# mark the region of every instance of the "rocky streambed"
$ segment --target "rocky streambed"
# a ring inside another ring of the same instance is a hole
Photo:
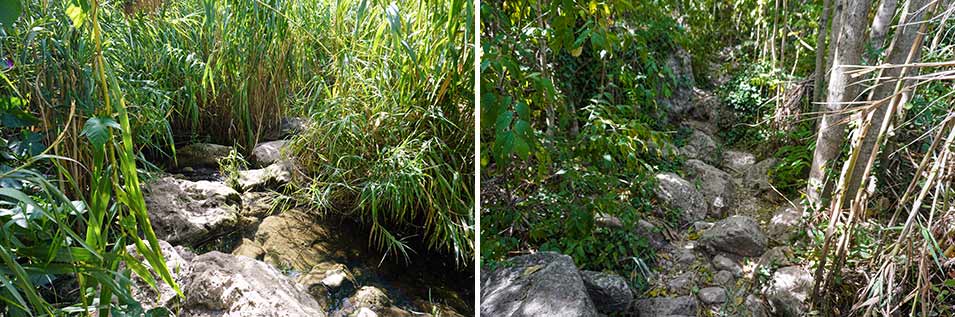
[[[803,316],[812,279],[807,263],[798,263],[793,254],[803,217],[802,210],[778,194],[770,184],[768,172],[777,162],[772,157],[758,162],[754,155],[740,150],[724,149],[716,134],[734,122],[732,110],[725,108],[711,92],[688,87],[674,93],[669,117],[690,132],[685,143],[675,151],[687,159],[682,174],[664,173],[656,175],[657,214],[639,221],[632,230],[646,239],[656,252],[655,261],[645,276],[651,288],[636,294],[624,278],[611,273],[580,270],[569,256],[545,252],[514,257],[492,270],[481,270],[481,316],[593,316],[611,315],[648,317],[653,316]],[[601,213],[595,223],[612,230],[624,230],[621,220]],[[663,223],[665,208],[681,211],[677,225]]]
[[[473,315],[473,273],[418,248],[408,264],[369,247],[367,230],[357,223],[336,213],[308,208],[283,193],[291,181],[302,174],[296,163],[285,154],[286,140],[276,140],[257,145],[248,160],[253,168],[240,171],[232,184],[218,170],[218,160],[229,155],[231,147],[212,144],[192,144],[179,149],[178,164],[169,174],[151,179],[145,184],[146,200],[152,224],[159,238],[167,264],[186,297],[180,299],[168,285],[153,290],[141,279],[133,278],[133,296],[147,308],[166,307],[179,316],[452,316]]]

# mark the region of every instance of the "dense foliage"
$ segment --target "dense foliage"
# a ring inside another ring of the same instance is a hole
[[[0,314],[22,315],[51,314],[110,308],[113,314],[139,315],[141,309],[129,296],[128,280],[132,272],[152,283],[172,283],[165,271],[154,277],[125,251],[132,243],[154,268],[164,268],[142,198],[140,180],[176,159],[176,146],[197,141],[230,145],[247,155],[255,144],[277,130],[282,117],[307,117],[309,125],[294,141],[293,152],[307,170],[296,197],[330,211],[348,214],[368,226],[374,246],[406,257],[412,255],[410,245],[422,245],[466,267],[473,252],[473,75],[474,9],[470,1],[210,1],[3,1],[1,5],[19,8],[20,15],[0,14],[0,107],[3,149],[0,216],[5,229],[0,249],[7,270],[1,271]],[[232,153],[230,164],[237,170],[240,154]]]
[[[572,255],[577,263],[587,269],[617,271],[640,283],[647,266],[652,259],[647,242],[632,232],[641,215],[650,214],[654,172],[673,168],[664,108],[657,101],[668,96],[679,81],[666,63],[668,53],[674,49],[682,34],[675,21],[665,14],[669,8],[657,2],[533,1],[502,1],[482,3],[481,119],[482,215],[482,261],[489,265],[511,254],[535,250],[553,250]],[[594,219],[599,216],[615,216],[624,223],[621,229],[597,227]]]

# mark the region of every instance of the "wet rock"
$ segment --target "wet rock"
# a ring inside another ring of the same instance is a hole
[[[723,153],[722,166],[723,167],[734,173],[741,174],[746,171],[756,163],[755,156],[751,153],[733,150],[728,150]]]
[[[236,256],[243,256],[248,257],[254,259],[262,259],[266,253],[262,246],[254,241],[249,239],[243,238],[239,245],[236,249],[232,251],[232,254]]]
[[[754,295],[750,294],[745,298],[745,304],[746,308],[752,317],[769,317],[770,315],[766,305],[765,301]]]
[[[264,263],[245,257],[237,257],[214,251],[196,257],[190,265],[189,276],[181,285],[186,295],[182,316],[325,316],[323,308],[303,290],[282,274]]]
[[[221,183],[205,181],[195,182],[168,177],[164,177],[147,184],[146,189],[145,200],[151,222],[158,237],[171,243],[191,245],[205,240],[235,227],[239,222],[239,214],[241,207],[241,199],[238,192]]]
[[[725,270],[721,270],[714,274],[713,280],[713,284],[717,286],[728,287],[732,287],[735,283],[735,278],[733,273],[729,271]]]
[[[286,140],[277,140],[275,141],[271,141],[258,144],[253,148],[250,159],[252,163],[259,167],[269,166],[275,163],[289,158],[287,151],[288,141]]]
[[[576,267],[569,256],[548,252],[543,252],[535,254],[515,257],[508,260],[507,264],[481,275],[481,299],[480,316],[542,316],[559,317],[581,316],[592,317],[598,314]]]
[[[232,147],[217,144],[199,143],[194,143],[181,148],[177,148],[176,153],[177,163],[180,168],[190,167],[194,168],[199,167],[219,168],[218,160],[227,157],[232,150]]]
[[[689,159],[697,159],[712,164],[719,164],[720,160],[717,143],[712,137],[699,130],[694,130],[688,138],[685,145],[679,149],[680,153]]]
[[[774,315],[788,317],[793,316],[803,316],[806,311],[805,303],[811,288],[813,280],[809,271],[799,266],[790,266],[781,268],[774,273],[771,281],[764,293],[771,306]]]
[[[699,292],[699,297],[701,302],[706,305],[712,305],[725,303],[727,299],[727,295],[725,289],[718,287],[708,287],[702,288]]]
[[[783,205],[774,214],[770,221],[768,231],[769,235],[776,241],[783,243],[787,242],[795,236],[799,227],[802,217],[802,212],[801,208],[797,208],[790,205]]]
[[[643,237],[648,241],[650,246],[656,250],[661,250],[668,244],[667,240],[660,231],[658,227],[650,222],[640,219],[637,223],[634,230],[636,235]]]
[[[292,161],[280,161],[264,168],[251,170],[240,171],[239,174],[238,186],[241,191],[260,191],[266,189],[275,189],[283,186],[291,181],[294,169]]]
[[[391,300],[384,291],[376,287],[370,286],[364,286],[356,291],[348,300],[354,307],[366,307],[375,310],[391,306]]]
[[[713,267],[718,270],[723,270],[727,271],[731,273],[735,276],[740,276],[742,273],[742,267],[734,260],[721,254],[717,254],[713,259]]]
[[[729,174],[699,160],[693,160],[686,161],[687,170],[690,181],[695,182],[699,185],[700,191],[703,195],[709,209],[709,214],[711,217],[718,218],[726,214],[733,204],[733,199],[735,196],[735,186]]]
[[[742,256],[753,257],[761,255],[766,249],[768,242],[767,238],[760,229],[756,221],[749,217],[743,216],[732,216],[716,223],[713,228],[704,232],[700,240],[702,244],[716,251],[721,251]]]
[[[638,316],[696,316],[699,312],[699,305],[697,299],[693,296],[682,296],[678,297],[660,297],[637,300],[633,306]]]
[[[605,314],[624,313],[631,303],[633,299],[633,295],[625,279],[617,275],[591,271],[581,271],[580,275],[594,304],[598,312]]]
[[[659,185],[655,190],[656,197],[667,206],[678,209],[680,213],[683,223],[690,223],[701,220],[706,216],[707,211],[707,207],[702,194],[689,182],[677,175],[672,173],[663,173],[655,175]]]

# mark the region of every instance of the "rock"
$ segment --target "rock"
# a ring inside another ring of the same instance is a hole
[[[543,252],[510,258],[507,264],[481,275],[481,299],[480,316],[534,316],[565,317],[578,316],[593,317],[598,315],[595,307],[572,259],[568,256],[550,252]]]
[[[696,254],[693,250],[682,248],[678,248],[674,253],[675,261],[679,264],[688,266],[693,264],[698,259]]]
[[[288,278],[264,263],[245,257],[238,257],[214,251],[196,257],[189,267],[188,276],[181,285],[186,297],[181,316],[325,316],[324,309]]]
[[[220,159],[227,157],[233,149],[232,147],[217,144],[195,143],[176,149],[176,158],[177,166],[181,168],[190,167],[194,168],[199,167],[205,167],[218,168]]]
[[[766,307],[765,301],[761,299],[754,295],[751,294],[746,297],[745,301],[745,305],[751,317],[770,317],[769,313]]]
[[[769,177],[769,171],[779,162],[774,158],[769,158],[755,164],[745,171],[744,176],[749,187],[761,192],[764,191],[771,190],[772,188]]]
[[[793,263],[788,259],[792,254],[792,250],[787,246],[781,246],[779,247],[775,247],[769,250],[762,255],[757,262],[757,267],[775,267],[788,266]]]
[[[378,317],[377,313],[366,307],[360,307],[354,314],[355,317]]]
[[[669,291],[673,293],[682,295],[689,294],[689,292],[697,286],[696,279],[696,275],[693,271],[688,271],[680,274],[675,277],[667,282],[667,287]]]
[[[693,88],[695,84],[692,68],[692,60],[688,52],[681,48],[677,48],[666,57],[666,64],[673,74],[677,84],[672,90],[672,94],[668,97],[661,97],[659,102],[669,109],[670,119],[676,122],[680,121],[689,114],[692,109]]]
[[[710,222],[702,221],[696,221],[698,222],[694,222],[692,228],[696,231],[701,232],[709,229],[713,227],[714,223]]]
[[[694,159],[686,162],[687,169],[690,180],[699,184],[700,190],[708,206],[710,215],[715,218],[723,217],[734,204],[733,200],[735,196],[735,185],[732,178],[729,174],[699,160]]]
[[[732,150],[728,150],[723,153],[722,166],[723,167],[734,173],[741,174],[746,171],[756,163],[754,154],[746,152]]]
[[[299,134],[305,131],[308,127],[310,121],[308,118],[294,117],[286,117],[281,119],[280,126],[280,132],[281,138],[288,138],[295,135]]]
[[[762,254],[766,249],[768,242],[767,238],[760,229],[756,221],[749,217],[743,216],[732,216],[716,223],[713,228],[704,232],[700,240],[702,244],[714,250],[721,251],[742,256],[754,257]]]
[[[710,134],[715,134],[721,128],[727,128],[736,123],[733,120],[733,112],[726,109],[718,96],[710,91],[697,88],[693,88],[692,108],[690,112],[690,117],[696,121],[702,122],[706,123],[708,127],[713,130]]]
[[[803,213],[801,208],[797,208],[787,204],[780,207],[774,214],[770,221],[768,231],[769,235],[773,237],[774,241],[778,241],[782,243],[786,243],[795,236],[800,225]]]
[[[141,303],[146,310],[161,307],[172,308],[178,304],[179,298],[176,292],[168,285],[161,282],[157,282],[157,289],[152,288],[142,279],[134,275],[131,279],[131,294],[133,298]],[[183,281],[187,276],[186,272],[191,261],[195,258],[195,254],[180,246],[174,247],[166,241],[159,240],[160,248],[166,265],[174,280],[178,285],[182,285]],[[151,272],[155,272],[152,267],[138,251],[134,245],[128,245],[126,250],[133,258],[140,261]]]
[[[251,170],[240,171],[239,174],[238,186],[240,191],[258,191],[266,189],[274,189],[283,186],[291,181],[294,169],[294,164],[290,161],[280,161],[264,168]]]
[[[303,272],[307,272],[320,263],[343,258],[349,258],[359,252],[355,246],[343,245],[340,237],[349,235],[342,226],[334,227],[324,225],[329,219],[319,218],[301,210],[293,208],[280,214],[267,217],[259,225],[255,235],[255,241],[261,244],[266,253],[264,261],[282,269],[288,268]]]
[[[718,164],[720,160],[716,141],[710,136],[699,130],[694,130],[688,138],[685,145],[679,149],[679,153],[690,159],[697,159],[712,164]]]
[[[713,259],[713,267],[718,270],[724,270],[729,272],[733,274],[733,276],[740,276],[742,273],[742,268],[737,262],[732,259],[721,254],[717,254]]]
[[[370,286],[364,286],[357,290],[348,300],[354,307],[366,307],[375,310],[391,306],[391,300],[384,291],[376,287]]]
[[[645,220],[639,219],[635,227],[634,232],[637,236],[645,238],[648,242],[651,247],[656,250],[660,250],[664,248],[667,244],[667,240],[660,231],[658,227],[651,223]]]
[[[710,305],[721,304],[727,301],[726,290],[720,287],[707,287],[699,290],[699,297],[701,302],[706,305]]]
[[[599,213],[594,217],[595,226],[601,228],[623,228],[623,223],[618,217],[603,213]]]
[[[633,295],[625,279],[617,275],[591,271],[581,271],[580,275],[587,289],[588,293],[598,312],[605,314],[618,314],[625,313],[633,299]]]
[[[239,222],[239,214],[241,207],[241,199],[238,192],[221,183],[205,181],[195,182],[168,177],[163,177],[146,185],[145,200],[150,220],[158,237],[171,243],[191,245],[198,243],[235,227]]]
[[[275,192],[243,192],[241,196],[243,208],[240,216],[248,218],[261,219],[281,211],[285,206],[282,205],[283,199],[282,195]]]
[[[731,287],[735,284],[735,280],[734,275],[732,272],[725,270],[721,270],[714,274],[713,280],[713,284],[717,286],[727,287]]]
[[[259,167],[269,166],[275,163],[289,158],[287,146],[288,146],[289,141],[285,140],[278,140],[274,141],[271,141],[258,144],[253,148],[250,159],[252,163]]]
[[[236,256],[243,256],[248,257],[254,259],[261,259],[266,253],[262,246],[255,242],[249,239],[243,238],[239,245],[236,249],[232,251],[232,254]]]
[[[678,209],[680,212],[683,223],[690,223],[701,220],[706,216],[707,208],[703,196],[693,185],[676,174],[670,173],[663,173],[655,175],[658,182],[655,192],[657,198],[667,206]]]
[[[809,271],[799,266],[782,267],[773,274],[772,280],[765,290],[764,294],[770,303],[774,316],[782,316],[786,317],[795,316],[803,316],[806,311],[805,303],[813,283],[812,277]]]
[[[633,306],[639,316],[697,316],[699,312],[699,305],[695,296],[682,296],[678,297],[660,297],[637,300]]]

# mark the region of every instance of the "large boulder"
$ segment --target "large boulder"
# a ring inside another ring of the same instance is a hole
[[[181,285],[186,297],[181,316],[314,316],[321,317],[325,316],[324,309],[299,286],[290,279],[266,264],[247,257],[238,257],[214,251],[196,257],[190,265],[189,276]]]
[[[679,153],[689,159],[696,159],[701,160],[710,164],[720,164],[719,150],[717,143],[712,137],[699,130],[694,130],[688,137],[685,144],[679,148]]]
[[[672,73],[676,80],[676,84],[671,91],[671,95],[660,98],[659,102],[665,106],[669,111],[671,120],[680,121],[689,115],[693,105],[693,88],[695,85],[695,80],[692,68],[692,60],[689,53],[680,47],[670,53],[667,57],[665,63]]]
[[[755,164],[756,162],[755,156],[751,153],[733,150],[724,151],[721,166],[736,174],[742,174]]]
[[[178,297],[173,289],[164,283],[158,283],[158,290],[151,288],[143,279],[133,276],[131,288],[133,298],[141,302],[145,309],[164,307],[184,317],[245,316],[325,316],[324,311],[315,300],[308,296],[303,289],[295,285],[290,279],[264,263],[245,257],[239,257],[215,251],[197,256],[181,247],[172,247],[168,242],[160,240],[160,246],[168,269],[183,293],[184,298]],[[126,248],[134,258],[140,260],[150,271],[154,271],[132,245]]]
[[[228,146],[215,144],[201,143],[195,143],[177,149],[176,153],[177,163],[178,167],[182,168],[189,167],[207,167],[218,168],[218,161],[223,158],[229,156],[233,148]]]
[[[704,232],[700,239],[702,244],[711,249],[737,255],[749,257],[755,257],[764,253],[767,247],[768,242],[767,238],[760,229],[756,221],[749,217],[743,216],[731,216],[716,223],[714,227]]]
[[[480,316],[535,316],[566,317],[577,316],[586,317],[599,316],[572,259],[568,256],[549,252],[543,252],[535,254],[515,257],[508,260],[507,264],[481,275],[481,299]]]
[[[343,259],[358,258],[361,247],[348,244],[340,237],[351,235],[347,227],[337,224],[333,226],[327,224],[334,220],[329,217],[320,217],[296,208],[292,208],[280,214],[267,217],[259,224],[254,240],[259,243],[266,252],[264,261],[280,268],[291,269],[302,272],[308,272],[315,266],[325,262]]]
[[[809,271],[800,266],[790,266],[781,268],[775,272],[769,285],[765,288],[764,293],[768,301],[775,316],[790,317],[803,316],[806,311],[806,301],[813,283],[813,279]]]
[[[798,208],[787,204],[780,207],[774,214],[769,223],[768,232],[773,239],[782,243],[786,243],[795,236],[803,216],[803,212],[802,208]]]
[[[289,157],[287,152],[288,140],[278,140],[274,141],[271,141],[258,144],[254,147],[250,157],[250,161],[257,166],[264,167],[288,158]]]
[[[238,192],[221,183],[205,181],[194,182],[170,177],[164,177],[147,184],[145,198],[150,220],[158,237],[171,243],[191,245],[205,240],[235,227],[239,222],[239,215],[241,208],[241,199]]]
[[[581,271],[580,273],[591,299],[599,312],[605,314],[621,314],[626,312],[633,299],[633,295],[625,279],[618,275],[592,271]]]
[[[656,174],[658,185],[655,191],[656,197],[667,206],[671,208],[677,208],[681,214],[681,220],[685,223],[692,223],[704,219],[707,212],[707,207],[703,196],[692,184],[681,177],[673,173]]]
[[[714,305],[721,304],[727,301],[727,294],[725,289],[721,287],[706,287],[699,290],[699,297],[703,304],[708,305]]]
[[[710,216],[715,218],[719,218],[726,214],[733,205],[733,200],[735,196],[735,185],[731,176],[727,173],[702,161],[693,159],[686,162],[689,179],[699,184],[700,191],[703,195],[708,207]]]
[[[694,296],[689,295],[677,297],[658,297],[638,300],[634,302],[633,306],[637,316],[684,316],[688,317],[693,316],[697,316],[699,312],[699,304],[697,300]]]
[[[755,164],[747,169],[744,173],[744,178],[751,189],[753,189],[761,192],[764,191],[771,190],[772,186],[770,181],[769,172],[779,162],[774,158],[768,158]]]

